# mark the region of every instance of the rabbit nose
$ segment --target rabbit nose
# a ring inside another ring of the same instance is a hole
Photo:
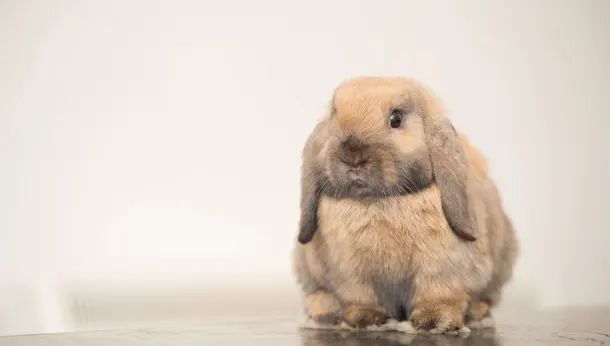
[[[367,163],[369,160],[365,152],[365,146],[363,142],[358,138],[354,136],[348,136],[341,142],[342,150],[341,161],[345,164],[350,166],[356,168],[360,167]]]
[[[351,167],[355,168],[359,168],[368,163],[368,158],[367,158],[360,154],[354,154],[350,155],[341,157],[341,162]]]
[[[359,138],[355,136],[351,135],[346,137],[341,141],[341,145],[344,150],[348,152],[353,152],[362,151],[363,147],[365,146],[363,141]]]

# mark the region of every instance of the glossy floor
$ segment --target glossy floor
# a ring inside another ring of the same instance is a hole
[[[189,326],[176,324],[144,329],[120,329],[59,334],[0,337],[0,346],[77,345],[122,346],[161,345],[199,346],[204,345],[246,345],[250,346],[263,345],[287,345],[320,346],[346,345],[350,346],[365,345],[493,345],[514,346],[541,345],[610,345],[610,309],[599,309],[580,309],[545,312],[527,312],[498,317],[498,328],[494,331],[473,331],[468,336],[414,335],[392,332],[358,332],[300,329],[297,321],[286,319],[269,319],[248,322],[210,323]]]

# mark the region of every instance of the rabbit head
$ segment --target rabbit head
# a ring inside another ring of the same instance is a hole
[[[443,109],[435,96],[417,81],[405,78],[361,77],[346,81],[336,88],[327,115],[321,119],[310,136],[305,147],[302,171],[301,214],[299,240],[303,245],[312,239],[317,229],[317,212],[318,200],[322,194],[334,198],[346,198],[372,202],[377,199],[416,192],[433,184],[438,187],[443,211],[452,230],[464,239],[475,240],[476,236],[467,189],[468,162],[458,134],[449,120],[445,117]]]

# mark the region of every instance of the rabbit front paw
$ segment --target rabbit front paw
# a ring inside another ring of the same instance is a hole
[[[461,311],[452,305],[444,304],[426,304],[422,306],[415,307],[409,319],[409,320],[414,328],[420,331],[431,333],[440,333],[453,332],[461,330],[463,326],[463,315]]]
[[[355,328],[364,328],[368,326],[378,326],[386,323],[389,318],[388,314],[370,308],[357,306],[351,306],[345,311],[344,316],[344,320],[350,327]]]

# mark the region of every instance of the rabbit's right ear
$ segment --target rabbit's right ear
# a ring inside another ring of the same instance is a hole
[[[331,113],[327,113],[327,115],[318,122],[307,139],[302,154],[301,178],[300,215],[298,241],[302,244],[306,244],[312,240],[318,228],[318,217],[317,213],[320,197],[322,190],[320,180],[322,172],[319,170],[323,169],[316,163],[316,159],[319,155],[322,148],[328,125],[328,117]]]
[[[315,174],[307,164],[305,161],[302,171],[301,186],[300,217],[298,240],[300,244],[306,244],[312,240],[318,228],[318,222],[317,211],[319,202],[320,190]]]

